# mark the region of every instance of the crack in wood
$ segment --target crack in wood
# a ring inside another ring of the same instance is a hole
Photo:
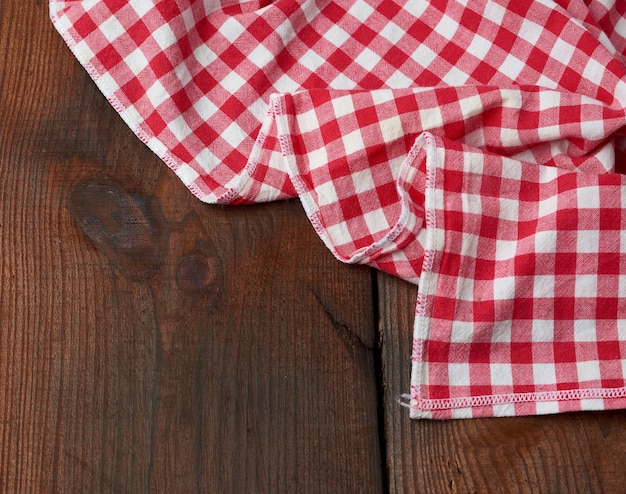
[[[375,349],[373,346],[369,345],[353,330],[346,324],[338,320],[323,299],[317,290],[313,286],[309,285],[309,289],[315,298],[336,331],[343,341],[352,346],[360,348],[369,352],[373,352]]]

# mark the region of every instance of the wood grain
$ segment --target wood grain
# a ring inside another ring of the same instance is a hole
[[[411,421],[406,411],[397,404],[396,398],[409,389],[409,361],[411,349],[411,335],[416,289],[401,281],[382,274],[379,278],[381,326],[383,335],[383,349],[385,430],[390,493],[430,492],[445,493],[622,493],[626,484],[626,473],[622,466],[626,460],[626,415],[625,411],[562,414],[554,416],[438,421]]]
[[[131,134],[69,52],[47,18],[47,1],[4,0],[0,5],[0,492],[270,492],[380,492],[384,489],[377,409],[376,341],[372,280],[368,269],[343,266],[321,245],[297,201],[238,208],[210,207],[197,201],[171,172]]]

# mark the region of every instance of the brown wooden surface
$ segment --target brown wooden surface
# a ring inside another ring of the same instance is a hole
[[[626,414],[622,412],[573,414],[551,417],[412,423],[395,398],[408,390],[415,287],[362,267],[343,266],[321,245],[297,201],[238,208],[206,206],[191,196],[176,177],[132,135],[98,91],[51,26],[45,0],[1,0],[0,13],[0,492],[150,492],[267,493],[555,492],[626,492]]]

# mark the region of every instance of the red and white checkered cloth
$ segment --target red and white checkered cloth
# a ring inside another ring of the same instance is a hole
[[[49,0],[53,22],[81,63],[134,132],[174,170],[194,195],[207,202],[241,203],[299,197],[317,233],[340,261],[369,264],[418,284],[410,407],[412,418],[446,418],[534,414],[626,407],[626,176],[619,173],[625,164],[626,84],[626,3],[620,0],[368,0],[256,2],[173,0]]]

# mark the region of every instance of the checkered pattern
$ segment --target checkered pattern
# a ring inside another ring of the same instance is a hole
[[[410,409],[414,419],[514,415],[626,407],[626,235],[620,229],[626,224],[625,129],[626,119],[626,7],[617,0],[482,0],[478,1],[420,0],[242,3],[175,0],[50,0],[51,18],[71,49],[130,127],[202,201],[234,204],[299,197],[316,231],[335,256],[344,262],[369,264],[418,284]]]

